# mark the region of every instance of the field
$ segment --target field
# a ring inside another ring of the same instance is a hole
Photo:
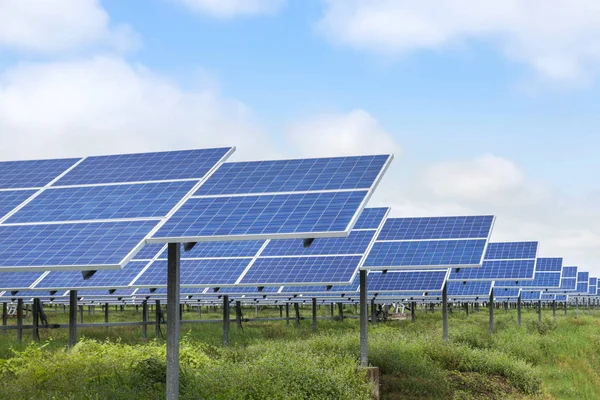
[[[537,314],[531,309],[523,310],[523,328],[518,328],[516,311],[496,310],[496,335],[488,334],[488,313],[484,308],[467,316],[455,308],[450,317],[450,343],[441,341],[441,314],[438,308],[433,314],[419,308],[416,322],[396,321],[378,324],[370,329],[370,362],[381,370],[381,396],[387,399],[600,399],[600,311],[592,310],[588,316],[580,312],[577,319],[572,308],[566,318],[560,309],[555,328],[550,310],[544,310],[543,323],[537,323]],[[232,324],[229,346],[222,345],[222,328],[220,324],[183,325],[181,351],[181,399],[369,399],[370,387],[358,365],[358,319],[347,319],[343,322],[319,319],[317,335],[312,333],[310,307],[300,311],[306,319],[295,329],[293,321],[247,322],[239,333]],[[68,330],[40,330],[40,344],[30,341],[31,331],[25,329],[23,343],[17,343],[14,330],[0,337],[0,399],[159,399],[164,397],[165,361],[164,339],[154,339],[154,326],[148,326],[148,340],[141,340],[141,327],[79,328],[80,342],[72,349],[66,348]],[[111,310],[111,321],[140,321],[141,315],[133,307],[121,312]],[[61,310],[47,309],[50,322],[66,323],[68,317]],[[279,309],[265,307],[260,310],[260,317],[279,317]],[[103,322],[102,312],[91,316],[85,311],[85,322]],[[219,318],[220,314],[207,312],[205,306],[202,319]],[[184,319],[197,319],[196,311],[184,314]],[[247,317],[255,316],[253,307],[244,310]],[[344,313],[351,316],[355,309],[348,306]],[[323,307],[318,313],[323,317],[330,315]]]

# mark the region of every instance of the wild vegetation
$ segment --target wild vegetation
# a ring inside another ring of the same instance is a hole
[[[600,399],[600,312],[593,310],[589,316],[581,313],[577,319],[573,309],[566,318],[560,311],[555,327],[549,310],[544,310],[544,320],[539,324],[534,310],[524,311],[522,328],[517,327],[516,311],[496,311],[496,334],[488,334],[488,313],[483,309],[468,316],[456,310],[450,317],[450,342],[441,341],[441,314],[418,311],[416,322],[402,321],[379,323],[370,329],[370,363],[380,368],[382,399]],[[343,322],[320,319],[318,334],[311,333],[311,320],[302,320],[299,329],[282,321],[246,323],[239,333],[233,324],[228,347],[221,344],[222,329],[220,324],[183,325],[181,349],[181,399],[369,399],[370,386],[358,365],[358,320],[349,318]],[[165,347],[163,338],[153,338],[153,327],[148,328],[150,339],[142,340],[140,327],[79,329],[80,341],[73,349],[67,349],[67,330],[41,330],[41,343],[32,343],[26,330],[24,343],[17,343],[14,331],[0,337],[0,399],[159,399],[164,397],[165,373]],[[111,311],[111,321],[140,320],[142,315],[129,308],[121,312]],[[66,322],[67,314],[48,311],[50,322]],[[262,308],[260,316],[279,316],[278,309]],[[98,312],[95,316],[86,316],[87,322],[101,322],[103,318]],[[185,313],[183,318],[196,319],[196,313]],[[205,310],[202,318],[219,318],[218,314],[208,315]],[[326,309],[321,309],[320,316],[330,315]],[[301,310],[308,318],[310,308]],[[354,308],[347,308],[346,314],[351,315]]]

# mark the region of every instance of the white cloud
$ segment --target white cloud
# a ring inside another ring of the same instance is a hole
[[[223,97],[212,89],[186,90],[162,76],[156,75],[140,65],[131,65],[118,58],[96,57],[89,60],[20,65],[0,74],[0,159],[10,159],[48,157],[185,148],[197,148],[226,145],[236,145],[242,157],[270,156],[275,152],[265,134],[255,121],[250,110],[244,104]]]
[[[462,0],[413,1],[407,0],[322,0],[326,3],[324,15],[319,24],[319,29],[334,42],[352,46],[359,49],[386,54],[401,54],[418,49],[433,49],[483,40],[496,45],[510,58],[527,64],[545,78],[570,81],[584,79],[598,70],[600,66],[600,2],[593,0],[505,0],[501,1],[491,0],[476,1]]]
[[[127,25],[111,26],[109,15],[96,0],[0,0],[0,46],[28,52],[53,53],[75,50],[90,46],[98,46],[112,49],[125,50],[137,45],[138,38]]]
[[[345,114],[330,114],[320,115],[295,124],[290,127],[288,135],[291,144],[304,156],[321,156],[388,153],[400,153],[400,147],[396,144],[392,135],[379,125],[378,121],[371,116],[368,112],[358,109]]]
[[[183,4],[196,11],[201,12],[220,18],[230,18],[238,16],[246,16],[262,14],[272,14],[278,11],[283,5],[286,0],[174,0]]]

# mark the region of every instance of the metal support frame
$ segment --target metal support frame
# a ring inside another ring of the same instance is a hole
[[[300,316],[299,305],[298,303],[294,303],[295,319],[295,327],[298,328],[299,328],[300,320]]]
[[[312,327],[313,333],[316,333],[317,331],[317,298],[312,297]]]
[[[6,327],[7,326],[8,316],[8,306],[6,302],[3,302],[2,305],[2,323],[3,327]],[[7,333],[7,332],[4,328],[3,330],[3,334],[6,335]]]
[[[17,339],[19,343],[22,341],[22,335],[23,315],[23,299],[21,298],[17,300],[17,307],[16,311],[17,317],[17,326],[19,327],[17,330]]]
[[[285,311],[286,325],[288,325],[288,327],[290,322],[289,313],[289,303],[286,303],[285,306]]]
[[[236,320],[237,330],[240,331],[243,329],[242,326],[242,318],[241,301],[236,301],[235,308],[236,316]]]
[[[556,300],[553,300],[553,321],[555,325],[556,323]]]
[[[344,319],[343,308],[343,303],[339,302],[341,303],[338,303],[339,318],[342,323]]]
[[[443,319],[442,317],[443,333],[443,340],[447,342],[449,340],[448,337],[448,314],[447,291],[447,283],[444,283],[443,289],[442,292],[442,313]]]
[[[538,322],[542,323],[542,305],[541,300],[538,300]]]
[[[330,317],[331,321],[334,321],[334,305],[333,301],[330,305]]]
[[[142,325],[142,338],[145,339],[147,338],[147,327],[146,323],[148,322],[148,307],[147,300],[143,300],[142,305],[142,320],[144,323],[144,325]]]
[[[492,287],[490,294],[489,303],[488,302],[489,314],[489,328],[490,334],[494,334],[494,291]]]
[[[465,302],[464,306],[465,310],[465,313],[468,318],[469,314],[469,302]]]
[[[166,377],[166,400],[175,400],[179,398],[179,353],[180,331],[179,305],[180,301],[180,252],[181,247],[179,243],[168,243],[168,250],[167,292],[167,354]]]
[[[155,303],[155,337],[158,339],[161,335],[161,327],[160,329],[161,317],[162,314],[160,300],[156,300]]]
[[[521,303],[521,296],[520,293],[517,299],[517,307],[518,321],[518,325],[521,326],[522,326],[522,315],[521,308],[522,310]]]
[[[40,302],[39,298],[34,298],[33,300],[32,315],[32,323],[33,327],[32,332],[32,337],[33,341],[38,342],[39,342],[39,312]]]
[[[78,307],[80,319],[80,324],[83,324],[84,322],[84,307],[83,305],[79,305]]]
[[[368,367],[368,315],[367,292],[367,270],[360,270],[360,295],[359,293],[360,299],[360,365],[364,367]]]
[[[568,307],[567,302],[566,300],[564,303],[564,315],[567,316],[567,311]]]
[[[229,335],[230,319],[229,296],[224,294],[223,299],[223,342],[226,346],[227,345],[229,344]]]
[[[575,300],[576,310],[576,318],[580,317],[579,316],[579,312],[578,299],[576,296]]]
[[[414,302],[411,302],[411,321],[414,322],[415,322],[416,318],[416,302],[412,301]]]
[[[77,290],[70,290],[69,309],[69,346],[74,346],[77,342],[77,300],[78,302],[77,295]]]

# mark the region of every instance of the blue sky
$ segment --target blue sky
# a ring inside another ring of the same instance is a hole
[[[54,0],[43,3],[27,0],[0,4],[0,132],[3,144],[0,154],[4,159],[43,157],[227,145],[238,146],[238,159],[385,152],[395,152],[396,158],[372,204],[393,205],[395,215],[497,214],[494,240],[540,240],[543,256],[565,256],[568,264],[579,263],[591,270],[600,254],[600,212],[596,210],[600,194],[595,172],[600,170],[598,121],[600,54],[600,7],[595,0],[555,0],[550,8],[542,0],[497,2],[374,0]]]

